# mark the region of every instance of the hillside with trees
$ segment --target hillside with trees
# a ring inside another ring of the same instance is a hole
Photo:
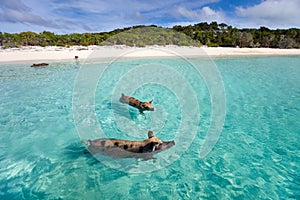
[[[193,26],[174,26],[173,29],[177,31],[182,32],[204,45],[210,46],[233,47],[239,46],[240,47],[248,47],[250,48],[255,47],[278,48],[300,48],[300,29],[293,28],[289,29],[280,29],[272,30],[265,27],[261,27],[258,29],[238,29],[227,25],[223,23],[219,24],[215,22],[209,24],[205,22],[203,23],[196,24]]]
[[[161,45],[198,46],[205,45],[211,47],[242,47],[257,48],[261,47],[272,48],[300,48],[300,29],[295,28],[285,29],[280,29],[272,30],[266,27],[261,27],[258,29],[239,29],[223,23],[211,22],[212,23],[203,22],[197,24],[185,26],[176,26],[169,28],[157,27],[156,25],[146,26],[143,25],[130,27],[122,29],[116,29],[110,32],[88,33],[56,34],[48,31],[44,31],[40,33],[30,32],[12,33],[0,32],[0,46],[3,48],[8,48],[24,46],[62,46],[66,47],[74,45],[81,45],[85,46],[92,45],[123,45],[143,47],[147,45]]]

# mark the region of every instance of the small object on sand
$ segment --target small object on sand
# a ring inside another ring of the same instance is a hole
[[[31,67],[37,67],[48,66],[50,64],[46,63],[39,63],[31,65]]]
[[[75,59],[78,59],[79,57],[80,56],[75,56]]]
[[[88,48],[78,48],[77,50],[79,51],[84,50],[88,50]]]

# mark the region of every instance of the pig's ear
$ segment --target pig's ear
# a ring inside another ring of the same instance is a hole
[[[149,102],[151,105],[153,101],[153,100],[152,98]]]
[[[148,138],[151,138],[155,136],[153,132],[150,130],[148,132]]]

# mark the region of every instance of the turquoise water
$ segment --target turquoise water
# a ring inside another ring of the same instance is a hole
[[[152,129],[161,140],[175,140],[176,145],[169,150],[156,155],[156,159],[146,160],[123,159],[116,161],[110,158],[100,156],[101,161],[84,152],[85,148],[80,141],[86,137],[97,137],[97,133],[79,133],[73,115],[72,100],[74,93],[74,85],[81,65],[77,63],[53,63],[47,68],[30,68],[30,64],[0,64],[0,199],[300,199],[300,83],[300,57],[248,57],[243,58],[219,58],[213,59],[223,80],[226,96],[226,117],[222,132],[215,147],[204,159],[200,159],[200,149],[210,125],[211,109],[210,94],[203,79],[191,67],[186,71],[186,63],[179,59],[173,58],[127,60],[114,63],[103,74],[96,86],[94,108],[97,120],[102,131],[107,137],[144,140],[148,129]],[[155,112],[140,116],[136,110],[119,104],[117,100],[122,90],[145,100],[154,99]],[[139,74],[141,70],[126,72],[140,68],[134,66],[143,65],[141,69],[147,68],[154,63],[157,66],[166,66],[165,71],[154,67],[160,76],[154,81]],[[147,84],[138,86],[131,92],[127,82],[135,74],[142,78],[136,82],[147,82]],[[193,115],[194,109],[200,114],[195,118],[184,114],[185,108]],[[152,170],[141,171],[140,166],[151,166]],[[194,106],[194,96],[199,107],[199,113]],[[174,153],[179,156],[175,158],[164,157]],[[172,75],[167,81],[162,78],[168,76],[167,70]],[[103,68],[104,63],[92,64]],[[191,128],[180,131],[186,125]]]

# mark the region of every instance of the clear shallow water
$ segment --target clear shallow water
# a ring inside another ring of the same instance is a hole
[[[161,169],[147,173],[132,173],[112,168],[100,162],[90,155],[83,153],[85,148],[81,143],[77,133],[72,113],[72,104],[73,86],[79,67],[76,63],[57,63],[45,68],[34,69],[25,64],[0,65],[0,199],[120,199],[244,199],[300,199],[300,120],[300,57],[256,57],[248,58],[214,59],[221,74],[226,92],[226,121],[218,142],[211,153],[204,159],[199,159],[199,150],[208,129],[210,121],[210,97],[203,81],[198,77],[193,77],[193,73],[183,74],[190,83],[192,88],[197,88],[197,97],[201,116],[196,135],[188,149],[175,161]],[[153,84],[146,85],[137,89],[134,94],[150,100],[154,94],[154,103],[161,112],[162,123],[153,123],[155,115],[146,113],[146,119],[137,114],[136,110],[120,105],[110,95],[120,93],[113,90],[114,80],[119,79],[120,75],[108,70],[99,83],[96,92],[95,111],[102,129],[106,132],[107,136],[125,139],[144,139],[144,131],[151,127],[159,137],[165,140],[172,140],[181,120],[180,106],[173,91],[168,88]],[[153,64],[154,60],[129,60],[115,64],[121,69],[129,69],[133,66],[149,62]],[[154,61],[167,65],[176,64],[180,71],[180,61],[175,59],[160,59]],[[145,162],[161,162],[158,158],[157,161],[130,160],[129,164],[139,165]],[[178,150],[183,143],[187,142],[182,136],[173,148]],[[125,130],[142,130],[137,135]],[[127,125],[122,120],[130,120],[132,124]],[[113,119],[118,118],[119,125]]]

